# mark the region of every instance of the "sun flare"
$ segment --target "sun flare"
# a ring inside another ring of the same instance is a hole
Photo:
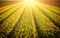
[[[33,4],[37,1],[34,0],[23,0],[25,4]]]

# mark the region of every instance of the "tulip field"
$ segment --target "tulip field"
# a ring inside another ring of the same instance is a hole
[[[60,38],[60,10],[59,12],[60,8],[58,7],[54,7],[56,6],[51,5],[36,1],[35,2],[29,1],[28,2],[24,1],[20,1],[20,2],[15,3],[0,7],[0,38]]]

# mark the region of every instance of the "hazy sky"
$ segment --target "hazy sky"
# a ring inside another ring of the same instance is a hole
[[[42,1],[60,1],[60,0],[39,0]],[[19,1],[17,0],[0,0],[1,1]]]
[[[1,1],[19,1],[17,0],[0,0]]]

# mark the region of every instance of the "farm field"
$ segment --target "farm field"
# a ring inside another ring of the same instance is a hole
[[[35,1],[22,1],[18,2],[6,5],[0,7],[1,11],[0,9],[0,38],[60,38],[60,8],[52,5],[47,4],[37,1],[33,2]]]

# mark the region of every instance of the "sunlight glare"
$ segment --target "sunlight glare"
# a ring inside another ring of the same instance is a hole
[[[33,0],[24,0],[25,4],[32,4],[37,1]]]

